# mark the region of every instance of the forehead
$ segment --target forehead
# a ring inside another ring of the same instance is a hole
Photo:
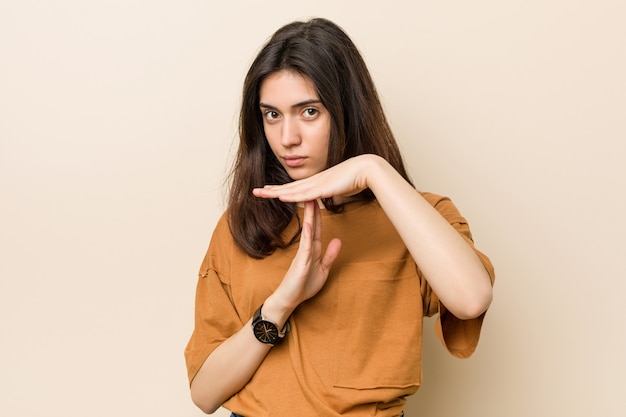
[[[262,81],[260,88],[260,102],[264,104],[279,105],[290,105],[312,99],[317,100],[319,99],[313,82],[308,77],[293,71],[283,70],[271,74]]]

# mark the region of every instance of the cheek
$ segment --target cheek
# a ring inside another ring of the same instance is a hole
[[[325,159],[329,158],[328,157],[329,148],[330,144],[330,124],[327,124],[329,125],[324,128],[326,129],[323,129],[318,138],[320,146],[320,150],[324,155]]]
[[[275,130],[268,126],[264,126],[264,132],[266,140],[273,152],[275,153],[277,147],[279,143]]]

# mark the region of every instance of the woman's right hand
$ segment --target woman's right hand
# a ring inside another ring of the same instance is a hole
[[[341,248],[341,241],[335,238],[329,243],[325,252],[322,251],[321,235],[321,217],[317,202],[309,201],[305,203],[303,227],[298,250],[287,273],[274,293],[266,299],[262,309],[263,317],[273,322],[281,328],[296,307],[304,301],[316,295],[326,282],[330,268],[337,257]],[[197,406],[207,413],[212,413],[250,380],[271,348],[271,346],[257,341],[251,328],[252,318],[241,329],[216,348],[207,358],[191,383],[192,399]]]
[[[271,310],[275,309],[274,313],[277,321],[282,322],[281,317],[286,319],[299,304],[316,295],[325,284],[331,267],[341,250],[341,241],[337,239],[332,239],[323,253],[321,238],[321,218],[320,209],[317,201],[306,201],[304,208],[304,217],[301,236],[298,250],[284,278],[279,286],[266,302],[263,309],[265,315],[272,317]]]

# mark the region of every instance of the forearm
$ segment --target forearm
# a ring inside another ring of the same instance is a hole
[[[429,203],[382,158],[374,156],[367,156],[367,185],[375,195],[379,203],[396,229],[430,285],[450,312],[461,319],[473,318],[483,313],[490,304],[492,295],[490,278],[473,249],[463,238],[437,211],[433,206]]]
[[[191,383],[191,394],[193,402],[205,413],[213,413],[229,398],[243,388],[252,377],[265,358],[272,346],[258,341],[254,335],[251,326],[251,319],[240,330],[215,349],[205,361]],[[290,314],[289,310],[280,312],[270,297],[263,306],[263,316],[267,319],[272,321],[282,328]]]
[[[283,327],[291,314],[299,304],[316,295],[326,282],[329,271],[341,248],[341,242],[334,238],[323,252],[321,241],[321,219],[318,206],[312,201],[307,201],[305,205],[303,227],[298,250],[285,276],[276,290],[265,301],[262,308],[262,316],[273,323],[279,328]],[[191,385],[192,399],[197,406],[207,413],[212,413],[226,400],[243,388],[259,367],[271,348],[271,345],[264,344],[257,340],[251,328],[251,320],[246,325],[223,343],[210,354],[193,380]]]

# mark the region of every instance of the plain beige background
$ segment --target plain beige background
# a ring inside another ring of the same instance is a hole
[[[277,27],[308,15],[330,17],[346,29],[365,55],[418,188],[451,196],[472,225],[477,245],[492,257],[497,273],[495,299],[487,318],[478,352],[465,362],[447,355],[432,335],[432,319],[426,323],[424,386],[409,402],[407,417],[625,416],[624,377],[626,370],[625,294],[626,132],[626,3],[620,0],[402,1],[232,2],[140,0],[90,1],[0,0],[0,413],[5,416],[91,417],[130,416],[200,416],[189,398],[182,352],[192,329],[196,273],[214,225],[224,206],[222,185],[234,147],[238,104],[244,73],[259,47]]]

